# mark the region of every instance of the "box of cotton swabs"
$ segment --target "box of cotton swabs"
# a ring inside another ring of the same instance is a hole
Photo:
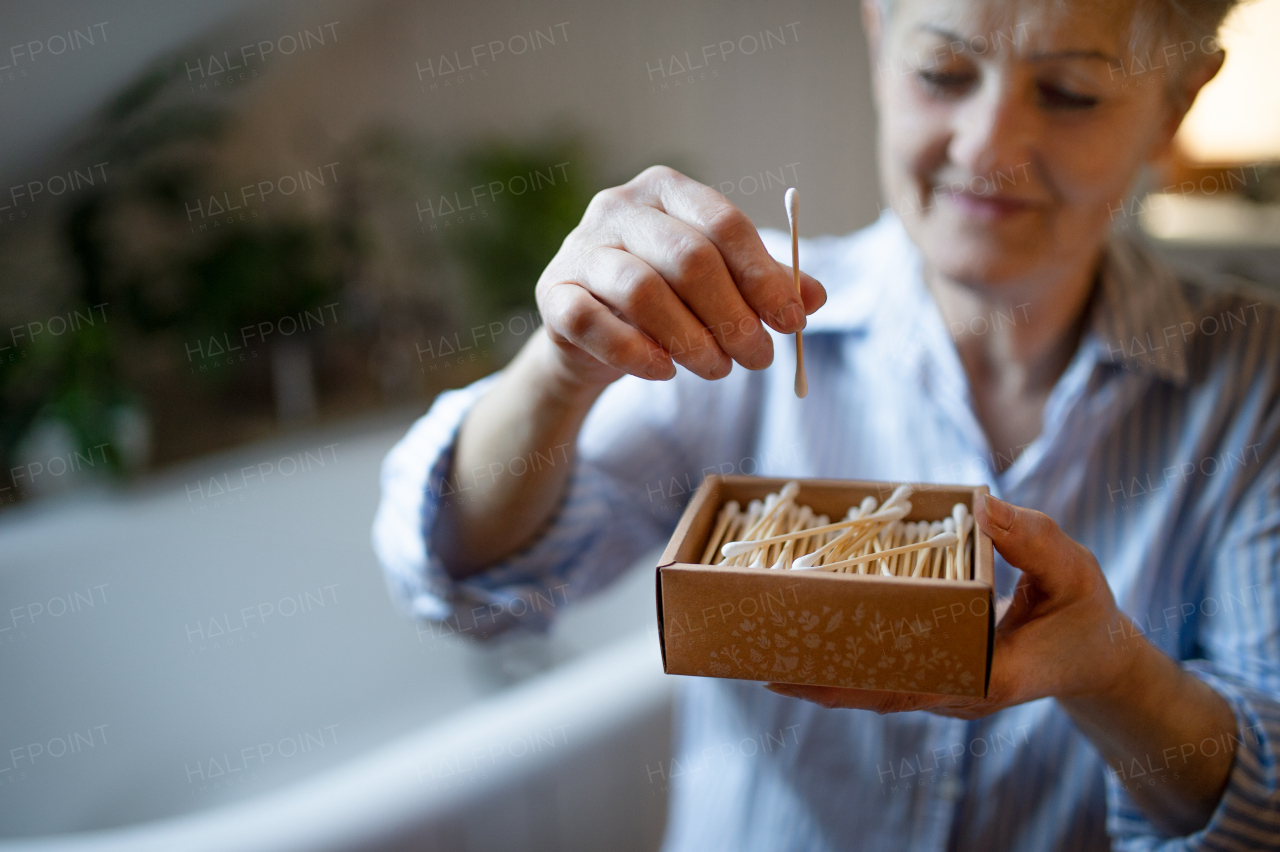
[[[703,482],[683,514],[657,568],[657,615],[664,669],[666,673],[906,692],[986,696],[994,636],[994,566],[991,540],[973,523],[974,502],[989,491],[985,486],[914,485],[863,481],[773,479],[744,476],[710,476]]]

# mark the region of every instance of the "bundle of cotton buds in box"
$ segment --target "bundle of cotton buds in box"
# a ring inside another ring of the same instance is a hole
[[[994,554],[991,539],[974,523],[973,510],[989,491],[983,486],[819,479],[791,480],[770,477],[710,475],[698,488],[676,527],[656,570],[657,626],[664,668],[667,673],[894,691],[979,696],[987,694],[994,643]]]
[[[762,500],[751,500],[745,511],[732,499],[721,508],[701,560],[702,564],[784,570],[807,570],[953,580],[972,579],[972,540],[973,518],[964,504],[955,503],[949,518],[904,522],[911,509],[911,486],[899,486],[882,505],[869,495],[837,522],[795,501],[801,486],[794,480]]]

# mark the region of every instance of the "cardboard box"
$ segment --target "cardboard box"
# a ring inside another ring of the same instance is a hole
[[[661,559],[656,572],[658,631],[666,673],[894,691],[975,696],[986,696],[994,636],[992,540],[975,526],[973,580],[948,580],[704,565],[698,564],[722,504],[734,499],[742,505],[780,490],[788,480],[739,476],[708,476],[695,493]],[[882,503],[898,483],[802,479],[797,502],[836,519],[869,494]],[[954,503],[964,503],[972,512],[976,498],[989,490],[984,486],[913,485],[911,520],[937,520],[949,516]]]

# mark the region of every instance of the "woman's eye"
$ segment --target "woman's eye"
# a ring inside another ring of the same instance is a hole
[[[971,72],[959,71],[921,70],[918,74],[919,79],[931,90],[937,93],[952,95],[961,93],[971,86],[975,78]]]
[[[1042,104],[1051,108],[1068,109],[1087,109],[1098,105],[1098,98],[1073,92],[1060,86],[1047,83],[1042,83],[1037,86]]]

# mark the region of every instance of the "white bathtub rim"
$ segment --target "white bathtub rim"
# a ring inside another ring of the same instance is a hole
[[[244,801],[147,823],[97,831],[0,840],[0,852],[163,852],[237,849],[246,852],[312,852],[355,848],[460,807],[464,802],[590,747],[593,742],[670,705],[674,681],[663,673],[653,630],[645,630],[554,670],[313,777]],[[430,790],[420,777],[424,765],[473,760],[474,755],[509,737],[562,729],[566,748],[509,761],[502,772],[450,788]]]

